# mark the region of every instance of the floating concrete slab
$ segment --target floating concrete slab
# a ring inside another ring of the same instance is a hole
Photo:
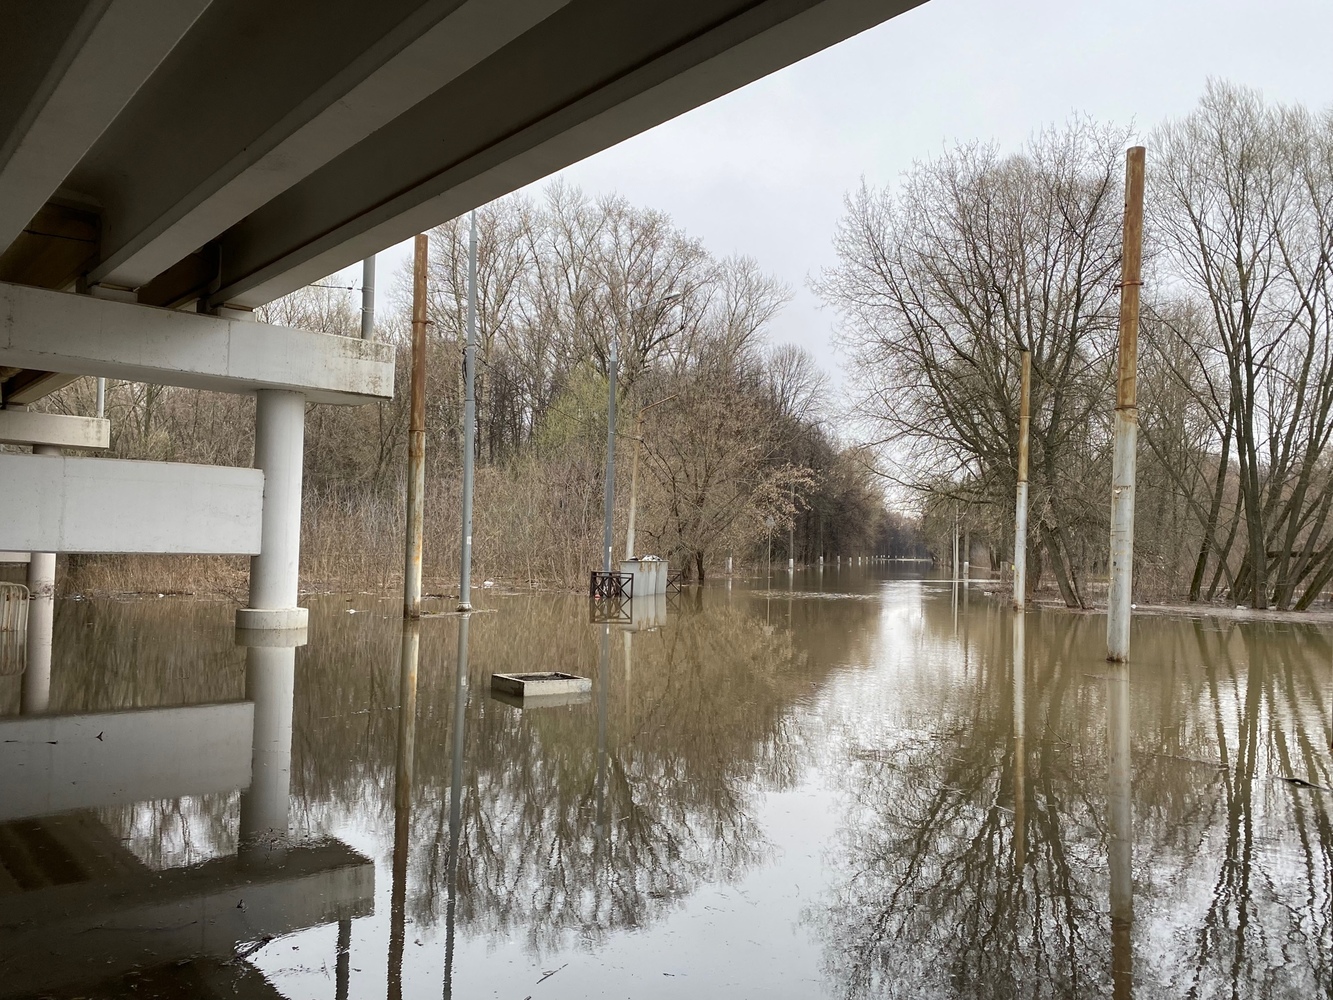
[[[71,553],[172,553],[256,555],[260,550],[264,473],[255,469],[125,460],[17,454],[0,456],[0,549]]]
[[[491,680],[492,691],[529,701],[537,697],[545,698],[589,695],[592,687],[591,679],[563,672],[536,672],[516,674],[493,674]]]

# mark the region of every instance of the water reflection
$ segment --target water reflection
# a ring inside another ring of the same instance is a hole
[[[420,621],[405,621],[402,630],[399,684],[398,729],[395,762],[392,882],[387,995],[392,1000],[402,1000],[402,969],[405,934],[407,878],[410,845],[417,714],[417,696],[420,647]]]
[[[454,710],[450,756],[449,844],[446,877],[446,941],[444,977],[444,997],[448,1000],[453,994],[453,970],[457,909],[459,857],[462,828],[462,804],[469,660],[469,637],[471,614],[464,614],[460,617],[458,629],[458,647],[455,672]]]
[[[1323,677],[1314,672],[1327,642],[1317,630],[1156,621],[1142,624],[1144,654],[1133,667],[1107,665],[1095,655],[1098,620],[1034,613],[1012,618],[1008,658],[994,642],[979,667],[993,679],[970,686],[942,648],[952,632],[950,604],[945,629],[926,630],[912,652],[928,669],[907,669],[895,688],[912,698],[885,726],[874,726],[858,714],[842,733],[854,740],[843,833],[829,860],[840,873],[825,903],[807,912],[825,940],[825,974],[849,996],[892,996],[901,982],[913,982],[912,996],[1328,996],[1331,856],[1327,794],[1281,780],[1294,773],[1324,785],[1328,769]],[[993,700],[1006,666],[1011,676],[1012,709],[1001,713]],[[1145,875],[1135,899],[1135,860]],[[1275,671],[1272,654],[1279,649],[1285,662]]]
[[[33,678],[20,681],[19,715],[0,719],[0,897],[0,995],[201,995],[209,992],[268,989],[259,973],[242,959],[279,935],[369,913],[374,895],[372,862],[334,840],[288,843],[294,647],[288,643],[247,649],[243,699],[149,707],[94,706],[92,711],[73,711],[51,699],[52,672],[42,671],[43,712],[31,715]],[[221,849],[185,865],[153,864],[171,852],[161,847],[147,858],[131,849],[135,839],[122,834],[124,818],[152,810],[155,817],[185,820],[199,803],[224,802],[240,790],[236,834],[228,839],[236,853]]]
[[[997,997],[1329,996],[1333,855],[1328,776],[1330,642],[1319,628],[1146,618],[1137,625],[1134,664],[1106,665],[1101,619],[1040,611],[1015,615],[977,579],[926,581],[831,564],[751,592],[740,585],[687,593],[622,625],[588,624],[586,601],[555,595],[506,597],[493,609],[403,626],[393,605],[347,596],[316,599],[308,647],[235,647],[225,604],[62,602],[57,609],[48,714],[25,717],[18,678],[0,678],[0,726],[98,724],[75,748],[122,748],[122,724],[177,750],[127,762],[110,797],[37,801],[14,774],[37,750],[0,743],[0,995],[122,983],[130,968],[157,970],[161,995],[188,995],[174,963],[186,958],[238,991],[260,974],[283,996],[538,995],[561,995],[662,993],[677,972],[698,995]],[[39,917],[57,873],[77,862],[84,891],[141,885],[134,935],[102,939],[105,922]],[[593,679],[586,703],[524,708],[468,693],[493,671],[561,669]],[[163,935],[170,887],[191,879],[218,883],[210,914],[243,899],[204,946]],[[104,951],[79,959],[95,924]],[[68,846],[28,862],[39,839]],[[87,766],[53,751],[44,767]],[[379,895],[362,854],[382,868]]]

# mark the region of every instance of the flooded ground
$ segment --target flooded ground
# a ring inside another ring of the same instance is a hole
[[[772,587],[709,585],[642,612],[636,629],[590,623],[588,601],[565,595],[487,595],[461,637],[459,617],[428,618],[405,636],[395,602],[343,596],[313,599],[308,645],[290,650],[237,646],[228,603],[61,601],[55,618],[49,723],[19,719],[21,678],[0,675],[0,996],[527,997],[1317,997],[1333,992],[1333,835],[1330,760],[1333,647],[1323,626],[1160,617],[1135,622],[1133,664],[1119,669],[1104,662],[1104,618],[1037,610],[1018,628],[1003,599],[879,567],[777,577]],[[549,670],[592,677],[593,692],[579,700],[521,707],[490,695],[490,674]]]

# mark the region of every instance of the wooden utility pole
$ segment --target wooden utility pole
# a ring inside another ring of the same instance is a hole
[[[421,613],[425,459],[425,401],[427,294],[426,282],[428,238],[423,234],[416,237],[414,251],[412,322],[412,364],[410,386],[410,412],[408,446],[409,465],[407,480],[406,537],[404,575],[404,618],[419,618]]]
[[[1021,364],[1015,522],[1013,594],[1013,605],[1016,610],[1024,610],[1026,597],[1026,574],[1029,452],[1031,357],[1030,349],[1021,349]]]
[[[1108,593],[1108,660],[1122,662],[1128,659],[1130,643],[1137,431],[1136,374],[1140,304],[1145,158],[1145,147],[1137,146],[1127,150],[1120,315],[1114,436],[1110,554],[1110,579]]]

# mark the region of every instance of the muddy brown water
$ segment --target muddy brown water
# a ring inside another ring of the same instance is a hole
[[[834,569],[684,591],[635,631],[591,622],[584,598],[487,593],[468,625],[466,677],[458,677],[460,619],[443,615],[422,621],[414,670],[395,601],[348,595],[312,597],[309,638],[284,676],[282,655],[237,646],[229,603],[180,600],[60,601],[56,616],[50,709],[57,717],[254,701],[252,729],[179,728],[135,762],[121,717],[99,737],[74,727],[58,734],[77,747],[0,746],[12,803],[0,813],[0,996],[569,997],[1324,997],[1333,995],[1333,782],[1330,766],[1333,653],[1328,626],[1161,616],[1136,620],[1129,667],[1105,663],[1105,618],[1030,611],[1021,625],[982,581],[964,589],[893,567]],[[490,696],[490,674],[563,671],[594,679],[591,696],[530,707]],[[16,724],[21,678],[0,675],[0,727]],[[182,782],[203,792],[129,802],[137,793]],[[101,803],[45,816],[30,802],[50,800]]]

